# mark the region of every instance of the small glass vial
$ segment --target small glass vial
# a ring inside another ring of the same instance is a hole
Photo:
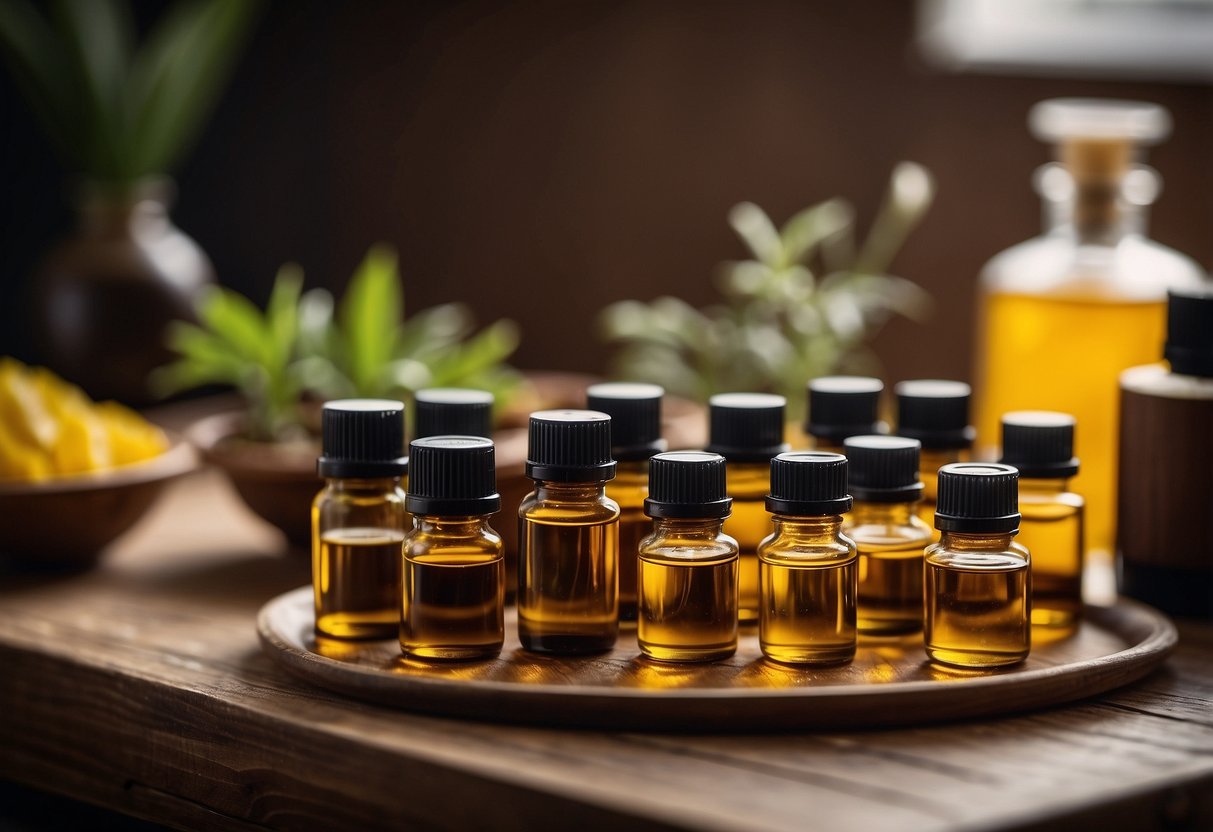
[[[518,628],[522,647],[533,652],[570,655],[600,652],[613,648],[618,632],[618,505],[604,494],[606,483],[614,477],[616,464],[611,456],[611,419],[606,413],[584,410],[556,410],[531,413],[526,474],[537,485],[519,506]]]
[[[843,454],[843,443],[848,437],[886,433],[888,427],[878,419],[879,400],[884,386],[880,379],[855,376],[825,376],[807,382],[808,411],[804,427],[805,433],[811,438],[814,450]]]
[[[619,505],[621,513],[619,523],[619,618],[625,622],[635,621],[637,617],[637,555],[640,541],[650,533],[652,524],[643,510],[649,487],[649,458],[667,448],[661,436],[661,407],[664,390],[659,385],[636,383],[605,383],[590,386],[587,390],[587,408],[611,415],[612,455],[617,463],[616,477],[607,485],[606,494]]]
[[[318,472],[327,482],[312,504],[312,563],[316,633],[333,638],[376,639],[395,637],[399,626],[400,590],[400,548],[408,522],[402,480],[407,475],[408,460],[404,453],[404,404],[389,400],[350,399],[327,402],[322,409],[322,455],[318,461]]]
[[[1009,465],[955,462],[939,470],[939,500],[934,522],[941,533],[940,541],[926,548],[924,641],[928,658],[939,663],[965,668],[990,668],[1018,663],[1027,657],[1030,649],[1031,576],[1029,550],[1012,540],[1018,530],[1020,519],[1017,503],[1018,471]]]
[[[920,518],[930,527],[934,527],[933,519],[937,498],[937,472],[942,465],[969,460],[976,430],[969,424],[970,386],[960,381],[924,379],[899,382],[895,387],[897,402],[897,435],[918,440],[921,444],[920,461],[920,476],[924,485],[923,497],[918,510]]]
[[[735,540],[723,533],[723,524],[730,511],[731,499],[727,496],[725,459],[717,454],[690,451],[658,454],[651,459],[649,495],[643,509],[653,520],[653,531],[639,545],[639,611],[637,636],[641,653],[653,659],[675,662],[713,661],[734,655],[738,642],[738,548]]]
[[[496,489],[494,444],[487,438],[467,436],[436,436],[414,440],[410,446],[411,482],[405,505],[413,517],[413,529],[403,541],[402,598],[399,637],[403,652],[407,657],[431,660],[473,660],[497,657],[504,642],[504,557],[501,537],[489,526],[488,518],[500,509],[500,497]]]
[[[737,541],[739,548],[739,622],[744,625],[757,623],[759,614],[757,548],[774,528],[764,502],[770,486],[770,460],[790,447],[783,441],[786,401],[784,397],[772,394],[726,393],[710,397],[710,440],[706,450],[726,457],[728,494],[733,500],[731,516],[725,521],[724,532]]]
[[[848,438],[844,445],[849,464],[849,487],[856,504],[843,530],[858,546],[858,628],[861,635],[890,636],[921,631],[923,622],[923,554],[925,547],[933,542],[934,532],[917,515],[917,507],[922,496],[923,486],[919,477],[919,441],[909,438],[874,435]]]
[[[1072,415],[1045,411],[1016,411],[1002,416],[1002,462],[1019,470],[1019,507],[1022,516],[1019,541],[1032,552],[1032,624],[1063,629],[1072,627],[1081,615],[1084,559],[1084,499],[1069,489],[1069,481],[1079,473],[1079,460],[1073,456],[1075,421]]]
[[[415,395],[414,439],[442,435],[453,435],[491,438],[494,397],[491,392],[465,388],[430,388],[418,391]]]
[[[770,493],[765,506],[773,514],[775,532],[761,543],[759,550],[761,618],[758,625],[761,650],[768,659],[791,664],[839,664],[853,660],[857,644],[857,547],[842,531],[843,515],[851,509],[852,499],[847,492],[847,459],[841,455],[821,452],[794,452],[777,455],[770,463]]]

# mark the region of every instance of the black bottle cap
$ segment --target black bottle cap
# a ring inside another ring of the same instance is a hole
[[[969,402],[972,388],[967,384],[956,381],[925,379],[899,382],[895,388],[898,411],[897,435],[917,439],[921,442],[924,449],[957,449],[971,447],[975,437],[975,430],[969,423]]]
[[[1075,418],[1068,414],[1045,411],[1019,411],[1004,414],[1002,418],[1002,454],[1001,463],[1015,467],[1022,478],[1065,478],[1075,476],[1079,469],[1079,461],[1073,454]]]
[[[588,409],[606,413],[611,417],[612,455],[618,461],[630,461],[645,460],[667,448],[666,443],[661,434],[661,411],[664,389],[656,384],[634,383],[600,383],[586,388]]]
[[[1164,357],[1170,364],[1172,373],[1205,377],[1213,377],[1213,289],[1202,292],[1168,292],[1167,338],[1164,349]]]
[[[966,533],[1005,533],[1017,531],[1020,523],[1018,508],[1018,471],[1012,466],[994,463],[951,463],[940,468],[938,476],[938,489],[935,525],[939,530]]]
[[[548,480],[558,482],[603,482],[615,477],[616,464],[611,455],[611,417],[599,411],[566,409],[532,412],[529,422],[528,454],[525,466],[526,477],[536,480]]]
[[[821,516],[841,514],[851,510],[853,501],[848,492],[848,463],[846,457],[840,454],[809,451],[781,453],[771,460],[770,493],[765,502],[768,512],[798,516]]]
[[[827,376],[811,380],[807,385],[808,401],[808,412],[804,426],[806,434],[822,440],[838,443],[852,436],[880,433],[880,423],[877,414],[883,383],[875,378],[852,376]]]
[[[491,437],[492,408],[494,401],[494,395],[486,391],[461,388],[433,388],[418,391],[415,397],[416,405],[415,438],[444,435]]]
[[[905,437],[869,435],[847,438],[844,443],[845,454],[849,462],[849,489],[855,500],[880,503],[916,501],[921,498],[924,486],[919,477],[920,441]]]
[[[357,478],[400,477],[408,471],[408,460],[404,448],[405,424],[404,405],[400,401],[372,399],[347,399],[325,402],[322,411],[322,451],[317,468],[320,476],[328,478],[352,477]]]
[[[718,454],[696,451],[680,451],[657,454],[650,459],[649,478],[649,494],[644,503],[644,511],[649,517],[686,518],[724,518],[730,514],[732,501],[726,490],[726,460]]]
[[[495,465],[495,449],[492,441],[484,437],[446,435],[415,439],[410,446],[410,476],[405,508],[412,514],[456,517],[495,514],[500,508],[501,500],[496,488]]]
[[[710,439],[707,451],[720,454],[732,462],[766,462],[778,454],[788,450],[789,446],[783,440],[786,399],[779,395],[755,393],[725,393],[712,396],[709,400],[710,420]]]

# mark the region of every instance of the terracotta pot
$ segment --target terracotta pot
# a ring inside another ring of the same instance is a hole
[[[75,233],[50,252],[35,279],[33,321],[45,362],[59,374],[83,387],[95,399],[116,399],[134,405],[151,403],[146,380],[150,371],[173,358],[164,345],[164,328],[173,319],[194,319],[193,304],[201,288],[215,280],[211,263],[197,244],[172,224],[167,212],[174,188],[169,180],[146,180],[121,190],[86,189],[79,205],[80,223]]]

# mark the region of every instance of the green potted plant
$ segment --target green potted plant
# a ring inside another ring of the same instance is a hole
[[[171,222],[168,212],[174,189],[168,176],[199,132],[228,79],[260,4],[252,0],[180,0],[167,8],[139,43],[128,0],[63,0],[50,4],[46,15],[27,0],[0,0],[0,53],[76,184],[79,227],[49,253],[34,280],[32,322],[47,364],[97,397],[147,403],[147,372],[169,358],[161,346],[163,326],[173,319],[191,316],[196,292],[214,281],[212,265],[198,245]]]
[[[319,484],[315,471],[319,401],[345,397],[389,397],[409,401],[416,390],[428,387],[458,386],[489,390],[503,404],[518,383],[518,374],[504,362],[518,345],[517,327],[503,319],[475,333],[470,312],[461,304],[444,304],[404,317],[404,294],[394,252],[383,245],[370,249],[338,303],[323,288],[302,292],[303,276],[299,267],[288,263],[278,273],[265,312],[233,290],[215,286],[203,292],[196,307],[199,323],[173,322],[168,331],[168,344],[178,359],[152,373],[151,385],[161,396],[215,383],[235,387],[245,403],[242,410],[208,417],[195,424],[188,433],[210,462],[223,469],[252,510],[282,530],[293,543],[306,545],[310,536],[308,509]]]

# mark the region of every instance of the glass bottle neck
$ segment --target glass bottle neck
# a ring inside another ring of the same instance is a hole
[[[939,545],[944,548],[956,551],[972,551],[976,552],[993,551],[1004,551],[1010,547],[1018,530],[1007,533],[991,533],[981,534],[941,531]]]
[[[776,536],[789,540],[805,543],[819,543],[832,541],[840,535],[843,521],[843,515],[808,516],[810,517],[775,514],[772,516]]]
[[[606,482],[572,483],[565,483],[541,480],[536,482],[535,486],[537,498],[542,501],[559,502],[583,502],[599,500],[605,497]]]
[[[414,529],[424,532],[452,536],[477,536],[482,532],[489,519],[490,515],[476,516],[461,516],[451,517],[431,515],[413,516]]]
[[[1059,495],[1068,491],[1069,479],[1060,477],[1050,478],[1030,478],[1020,477],[1019,482],[1020,495],[1047,496]]]
[[[917,511],[918,501],[884,503],[860,501],[856,501],[849,520],[852,527],[867,524],[890,526],[899,526],[910,525]]]
[[[660,537],[678,537],[684,539],[698,539],[713,540],[723,533],[724,518],[654,518],[654,533]]]
[[[353,494],[373,494],[393,491],[401,486],[401,477],[382,477],[380,478],[328,478],[326,482],[329,488],[335,492]]]

